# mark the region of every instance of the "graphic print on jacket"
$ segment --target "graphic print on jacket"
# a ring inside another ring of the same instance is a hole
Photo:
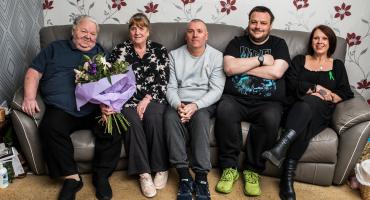
[[[232,77],[232,81],[234,86],[241,94],[249,96],[254,96],[269,97],[273,95],[276,90],[276,82],[275,80],[267,79],[245,74],[241,74],[239,75],[235,75]],[[257,51],[253,49],[249,48],[245,46],[241,46],[240,49],[240,58],[248,58],[266,54],[271,54],[271,49],[262,49]]]

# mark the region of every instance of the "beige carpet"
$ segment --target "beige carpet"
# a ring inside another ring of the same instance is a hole
[[[0,189],[0,200],[25,200],[29,199],[36,200],[43,200],[56,199],[59,190],[63,182],[50,180],[47,176],[41,176],[27,175],[27,177],[22,179],[17,179],[5,189]],[[298,200],[353,200],[360,199],[360,195],[359,192],[352,190],[346,185],[325,187],[300,183],[296,182],[295,187]],[[258,199],[279,199],[278,194],[278,179],[269,177],[262,177],[261,185],[263,194],[259,197],[247,197],[243,194],[242,187],[243,187],[241,178],[236,184],[231,194],[225,195],[214,192],[214,188],[219,176],[217,170],[212,170],[209,176],[211,195],[212,199],[217,200],[221,200]],[[141,194],[137,180],[126,175],[126,171],[116,171],[110,179],[113,191],[113,199],[118,200],[135,200],[148,199]],[[171,171],[169,180],[166,187],[158,192],[157,196],[152,200],[171,200],[176,198],[177,186],[177,176],[175,171]],[[95,199],[95,190],[91,183],[91,175],[83,175],[84,185],[83,189],[78,193],[77,198],[79,200],[91,200]]]

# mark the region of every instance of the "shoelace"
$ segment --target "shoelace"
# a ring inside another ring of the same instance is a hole
[[[180,183],[179,192],[180,193],[185,193],[190,191],[191,193],[192,189],[192,182],[188,180],[190,179],[181,179]]]
[[[246,180],[248,183],[255,184],[258,182],[258,174],[257,174],[253,172],[249,172],[249,174],[247,171],[246,176]]]
[[[197,192],[196,192],[198,196],[210,196],[209,190],[208,187],[208,183],[205,181],[199,181],[201,182],[197,182],[200,184],[196,184],[196,186]]]
[[[225,169],[222,175],[220,180],[223,181],[229,181],[233,180],[234,177],[233,173],[233,169]]]

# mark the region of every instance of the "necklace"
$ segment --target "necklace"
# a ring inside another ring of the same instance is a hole
[[[324,58],[322,62],[321,63],[319,59],[317,62],[318,62],[319,70],[322,71],[323,71],[324,67],[326,63],[329,59],[327,57],[325,60]]]

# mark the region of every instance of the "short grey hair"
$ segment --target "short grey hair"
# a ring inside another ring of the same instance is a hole
[[[99,34],[100,28],[98,23],[95,19],[88,15],[80,15],[76,17],[73,22],[72,29],[72,36],[73,34],[73,33],[77,26],[84,20],[88,20],[92,22],[96,25],[97,34]]]
[[[203,20],[196,18],[194,19],[192,19],[188,24],[189,26],[190,23],[197,22],[203,23],[207,32],[208,32],[207,26],[205,22]]]

